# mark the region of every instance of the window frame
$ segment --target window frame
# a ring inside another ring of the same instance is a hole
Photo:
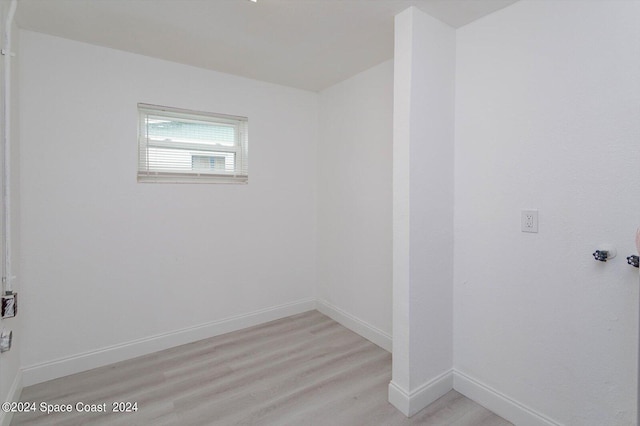
[[[138,154],[137,181],[143,183],[155,182],[174,183],[227,183],[244,184],[248,183],[248,117],[206,112],[163,106],[142,103],[138,103]],[[235,129],[235,140],[233,145],[213,144],[209,146],[203,143],[151,140],[146,129],[148,116],[176,120],[199,122],[209,122],[227,126],[232,125]],[[179,171],[164,171],[151,168],[149,161],[149,148],[184,149],[191,152],[190,156],[213,156],[217,153],[234,155],[234,169],[230,172],[219,171],[207,172],[203,170]]]

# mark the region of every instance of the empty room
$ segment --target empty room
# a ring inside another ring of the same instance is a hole
[[[637,426],[639,397],[640,105],[640,0],[0,0],[0,217],[2,276],[0,333],[0,425],[230,425]]]

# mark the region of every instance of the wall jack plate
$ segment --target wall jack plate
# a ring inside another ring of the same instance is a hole
[[[11,294],[6,294],[2,296],[1,307],[1,316],[4,320],[4,318],[11,318],[16,316],[17,312],[17,293],[9,293]]]

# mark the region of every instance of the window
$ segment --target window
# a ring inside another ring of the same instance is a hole
[[[202,182],[225,183],[248,183],[248,122],[246,117],[241,117],[192,111],[144,104],[138,104],[139,118],[139,149],[138,182]]]

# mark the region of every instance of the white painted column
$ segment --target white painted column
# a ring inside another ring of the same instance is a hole
[[[454,103],[455,85],[455,30],[414,7],[397,14],[395,21],[394,94],[393,200],[393,372],[389,390],[389,401],[407,416],[411,416],[452,389],[452,331],[453,233]]]

